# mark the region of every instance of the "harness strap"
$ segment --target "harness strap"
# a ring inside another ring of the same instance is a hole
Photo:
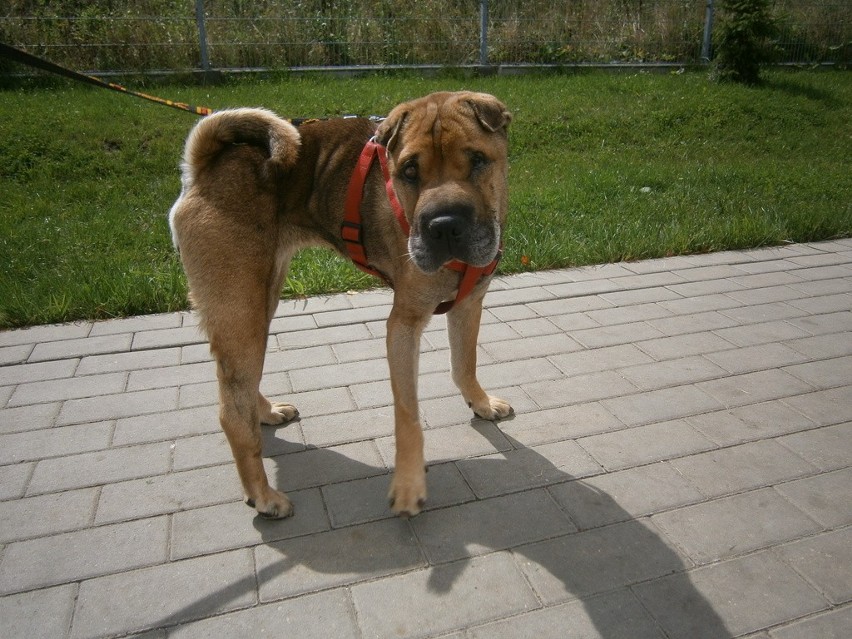
[[[364,248],[361,219],[361,207],[364,185],[373,162],[378,157],[384,179],[386,192],[394,214],[405,236],[410,235],[410,228],[403,209],[396,197],[388,167],[386,148],[371,139],[364,146],[351,176],[346,196],[344,220],[341,225],[341,235],[350,258],[357,267],[368,274],[382,278],[392,289],[393,285],[387,276],[370,265]],[[443,301],[436,308],[433,314],[444,314],[469,294],[482,277],[493,274],[502,256],[501,249],[494,260],[484,267],[471,266],[458,260],[452,260],[443,266],[461,274],[457,295],[454,300]]]

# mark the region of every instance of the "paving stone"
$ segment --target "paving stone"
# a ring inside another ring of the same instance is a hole
[[[334,386],[346,386],[354,384],[387,379],[389,374],[388,365],[385,359],[376,359],[347,363],[338,363],[327,366],[297,368],[289,372],[294,392],[300,392],[328,387],[329,381],[333,380]]]
[[[568,440],[545,444],[531,448],[523,448],[466,460],[460,460],[457,465],[478,498],[485,498],[562,482],[575,478],[599,473],[603,470],[585,451],[573,441]]]
[[[183,625],[169,631],[170,639],[242,639],[249,636],[277,636],[304,639],[361,639],[348,596],[343,588],[321,593],[254,607],[244,610]]]
[[[305,444],[320,447],[349,442],[388,436],[393,434],[393,408],[389,406],[383,406],[378,408],[370,408],[349,413],[345,415],[324,415],[317,417],[306,416],[302,418],[300,424],[305,435]]]
[[[661,301],[659,305],[675,315],[684,315],[700,313],[718,310],[740,306],[744,303],[733,298],[731,293],[726,294],[720,293],[702,295],[697,297],[688,297],[671,300]]]
[[[686,575],[674,575],[634,587],[634,591],[671,639],[716,639],[723,637],[739,636],[791,620],[824,609],[827,603],[798,575],[767,551],[692,571]]]
[[[508,548],[562,534],[573,532],[577,530],[543,488],[524,492],[501,496],[425,513],[412,520],[413,527],[430,563],[444,563]]]
[[[127,374],[123,372],[109,374],[25,383],[18,385],[8,403],[9,407],[65,400],[69,399],[119,393],[125,390]]]
[[[543,301],[527,304],[527,306],[539,315],[545,317],[562,316],[597,309],[614,308],[613,304],[604,300],[599,296],[586,293],[580,295],[561,298],[547,301]],[[589,282],[582,286],[590,286],[598,288],[594,282]],[[611,286],[606,289],[610,290]]]
[[[282,333],[276,336],[280,348],[285,351],[342,342],[368,340],[374,337],[364,325],[360,324],[338,326]]]
[[[832,313],[808,316],[787,320],[792,324],[807,331],[813,335],[821,335],[833,333],[848,333],[852,328],[852,311],[839,311]]]
[[[301,452],[278,456],[263,460],[271,483],[285,491],[291,491],[372,476],[386,474],[387,470],[378,451],[372,442],[361,442],[319,449],[308,449]]]
[[[186,436],[220,431],[218,415],[218,410],[216,406],[205,406],[203,407],[169,411],[169,412],[127,417],[117,420],[115,430],[113,442],[114,446],[169,440]]]
[[[843,604],[852,600],[852,528],[844,528],[791,543],[779,548],[776,553],[781,557],[821,592],[832,604]]]
[[[14,542],[6,547],[0,567],[0,588],[4,594],[76,581],[96,576],[128,570],[165,561],[167,556],[168,522],[164,517],[103,527],[99,527],[30,540]]]
[[[17,499],[24,495],[26,487],[35,465],[34,463],[17,463],[19,464],[0,466],[0,500]]]
[[[331,484],[322,487],[322,491],[331,522],[335,528],[393,517],[388,504],[388,492],[393,475],[387,474],[351,481]],[[475,496],[454,464],[446,463],[429,466],[427,480],[428,497],[425,506],[425,510],[432,510],[475,500]]]
[[[641,425],[695,415],[723,408],[720,402],[693,385],[649,391],[635,395],[604,400],[601,402],[605,409],[629,426]]]
[[[818,314],[849,310],[852,305],[852,296],[847,292],[842,294],[829,295],[814,297],[806,297],[802,299],[791,301],[790,305],[811,314]]]
[[[516,410],[514,417],[499,424],[501,432],[517,442],[516,446],[532,446],[616,430],[623,429],[624,425],[601,406],[599,401],[544,410]]]
[[[732,347],[731,343],[711,332],[702,332],[691,334],[671,336],[663,336],[661,331],[661,338],[648,340],[643,337],[636,337],[638,347],[657,361],[672,359],[678,359],[692,355],[698,355],[728,349]]]
[[[743,290],[743,286],[728,279],[712,280],[674,284],[667,287],[670,291],[678,296],[687,297],[711,296],[711,295]]]
[[[560,333],[560,329],[546,318],[527,318],[529,319],[516,320],[505,322],[509,327],[523,338],[528,339],[535,337],[541,337],[552,336],[552,342],[555,347],[560,344],[560,338],[568,337]],[[576,342],[574,347],[579,348]],[[531,342],[532,345],[538,342]]]
[[[732,291],[727,293],[728,296],[739,301],[744,305],[756,305],[787,301],[801,297],[802,293],[794,287],[795,285],[780,285],[754,289],[749,289],[742,291]]]
[[[652,358],[630,343],[614,346],[582,351],[574,353],[551,356],[549,360],[557,366],[564,374],[571,376],[595,372],[599,372],[641,364],[653,362]]]
[[[305,537],[260,545],[255,550],[258,581],[261,601],[269,601],[404,572],[425,565],[413,535],[406,521],[395,518],[387,520],[343,528]]]
[[[852,330],[837,334],[819,335],[811,337],[803,337],[799,339],[791,338],[787,345],[813,359],[822,359],[852,354]]]
[[[537,608],[538,603],[508,553],[497,553],[460,564],[421,570],[371,583],[357,585],[352,588],[352,596],[364,637],[404,636],[412,639],[433,636]],[[453,594],[454,605],[448,607],[445,596],[450,590]]]
[[[98,492],[96,488],[89,488],[9,501],[0,502],[0,544],[84,528],[89,525],[93,518]]]
[[[0,410],[0,433],[22,432],[48,428],[53,425],[60,410],[61,403],[53,403],[19,407]]]
[[[549,408],[580,403],[586,403],[622,395],[629,395],[637,392],[638,388],[617,372],[606,372],[577,375],[566,379],[562,377],[555,379],[522,384],[523,389],[540,407]]]
[[[465,636],[471,639],[515,639],[519,637],[533,637],[540,639],[663,639],[663,635],[652,619],[628,590],[622,590],[608,594],[532,611],[469,630]]]
[[[852,404],[852,386],[845,386],[834,389],[807,394],[794,397],[784,398],[784,403],[797,410],[816,423],[822,425],[830,425],[849,421],[849,408]]]
[[[642,390],[653,390],[673,386],[678,386],[721,377],[727,375],[726,371],[702,356],[695,356],[684,358],[639,365],[618,370],[618,373]]]
[[[482,346],[483,350],[491,356],[495,361],[502,362],[559,354],[581,350],[581,346],[569,336],[564,334],[549,335],[549,334],[506,341],[489,343]]]
[[[33,327],[13,330],[0,331],[0,346],[11,346],[23,344],[35,344],[54,341],[60,341],[87,337],[93,325],[89,322],[73,323],[37,326]]]
[[[771,343],[754,346],[730,349],[725,351],[704,354],[706,358],[733,374],[747,373],[790,365],[806,361],[808,357],[782,344]]]
[[[638,518],[677,507],[701,501],[703,497],[699,491],[667,463],[662,462],[627,470],[595,476],[579,481],[573,481],[549,487],[549,491],[554,498],[566,511],[581,530],[589,529]]]
[[[232,452],[224,432],[220,431],[215,433],[177,439],[173,446],[173,458],[172,469],[178,471],[231,462],[233,458]],[[305,450],[300,423],[291,423],[280,427],[262,427],[261,431],[263,456],[270,457]]]
[[[679,293],[675,292],[675,288],[679,285],[680,278],[672,277],[672,274],[665,273],[647,278],[638,275],[630,279],[633,283],[640,281],[660,285],[656,286],[630,289],[600,294],[603,299],[617,306],[627,306],[676,299],[683,296]],[[625,278],[619,278],[618,284],[629,284]]]
[[[60,341],[41,342],[37,343],[28,361],[34,362],[72,358],[105,353],[129,351],[132,338],[130,334],[115,335],[77,339],[64,339]]]
[[[70,626],[77,590],[76,583],[58,587],[28,592],[4,597],[0,597],[0,636],[9,638],[46,639],[53,639],[66,636]]]
[[[819,531],[822,527],[769,488],[703,503],[656,515],[651,518],[664,532],[698,564],[704,564],[763,548]]]
[[[808,332],[786,321],[779,320],[762,323],[718,329],[714,333],[734,345],[742,347],[807,338],[811,335]]]
[[[726,407],[738,406],[757,403],[811,392],[815,390],[813,386],[783,371],[777,370],[768,370],[727,377],[720,379],[697,383],[696,387],[719,400]]]
[[[737,321],[717,311],[707,311],[700,313],[655,319],[647,322],[652,326],[668,336],[677,336],[704,332],[737,325]]]
[[[169,466],[171,456],[169,442],[123,447],[43,460],[38,463],[29,484],[28,495],[100,485],[137,477],[150,477],[166,472]]]
[[[166,474],[162,470],[158,475],[141,479],[106,484],[102,489],[94,521],[99,524],[147,517],[237,500],[243,497],[236,469],[232,463],[224,465]]]
[[[847,466],[852,458],[852,422],[832,426],[786,436],[777,440],[783,445],[808,461],[825,471],[837,469]]]
[[[256,587],[251,551],[243,549],[87,580],[81,583],[71,634],[74,639],[87,637],[120,635],[212,616],[254,605],[256,601]]]
[[[432,464],[448,461],[453,461],[467,457],[473,457],[511,449],[511,445],[495,424],[477,418],[468,424],[428,430],[424,431],[424,452],[427,463]],[[386,466],[391,469],[395,464],[395,445],[393,436],[375,440]]]
[[[583,315],[594,321],[594,325],[603,326],[638,322],[646,320],[651,320],[665,317],[669,317],[673,314],[658,303],[652,302],[650,303],[640,304],[624,307],[619,307],[596,310],[589,310]],[[577,329],[582,327],[577,325]]]
[[[846,639],[852,624],[852,606],[845,607],[813,616],[784,627],[771,631],[769,636],[773,639],[812,639],[816,638],[825,639]]]
[[[571,535],[566,535],[538,543],[512,548],[519,564],[536,593],[546,605],[605,592],[679,571],[684,568],[684,561],[677,551],[648,520],[635,520]]]
[[[181,327],[147,331],[137,333],[133,335],[132,348],[135,351],[198,344],[207,342],[207,338],[198,325],[185,325]]]
[[[161,389],[133,392],[127,392],[118,394],[69,400],[64,403],[57,419],[58,425],[64,425],[105,420],[159,412],[177,408],[177,389],[172,387]]]
[[[329,524],[318,488],[288,493],[294,505],[296,515],[287,519],[273,520],[262,519],[241,500],[213,506],[180,511],[172,516],[171,559],[179,559],[245,547],[251,547],[274,541],[318,533],[329,529]]]
[[[552,292],[544,287],[536,286],[517,289],[512,288],[504,290],[495,290],[488,293],[486,303],[489,308],[514,304],[527,304],[538,301],[551,299],[557,296]]]
[[[802,380],[816,388],[825,389],[846,385],[852,377],[852,356],[848,356],[827,360],[812,362],[786,367],[784,371]]]
[[[79,376],[138,370],[179,365],[181,353],[179,348],[165,348],[153,350],[115,353],[100,355],[90,355],[81,359],[75,373]]]
[[[211,361],[198,363],[131,371],[127,381],[127,391],[135,391],[176,386],[184,384],[212,381],[216,380],[216,366]]]
[[[628,344],[638,340],[649,340],[664,337],[663,333],[644,322],[633,322],[628,324],[613,325],[574,331],[571,336],[586,348],[593,349],[623,344]]]
[[[0,367],[0,385],[14,385],[47,380],[54,380],[73,376],[79,362],[76,358],[28,364],[6,365]]]
[[[786,449],[775,441],[759,441],[673,460],[672,466],[702,492],[705,496],[714,497],[771,485],[803,476],[812,474],[817,471],[815,467]]]
[[[608,470],[616,470],[674,458],[714,448],[715,444],[706,438],[683,420],[674,420],[581,438],[577,442]]]
[[[103,449],[108,448],[113,428],[112,423],[87,424],[0,435],[0,464],[16,463]]]
[[[817,521],[828,527],[833,527],[852,523],[852,467],[776,486],[776,489],[790,501]]]

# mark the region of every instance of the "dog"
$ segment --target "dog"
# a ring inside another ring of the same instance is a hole
[[[487,395],[476,378],[476,350],[483,298],[500,254],[507,213],[507,144],[511,114],[499,100],[485,93],[441,92],[400,104],[380,124],[365,118],[310,120],[295,125],[265,109],[245,108],[219,111],[201,120],[188,135],[183,156],[181,193],[168,214],[172,235],[187,277],[191,304],[198,313],[217,367],[220,422],[232,450],[247,502],[264,518],[284,518],[294,513],[288,497],[270,486],[262,463],[260,424],[281,425],[298,417],[298,410],[288,403],[272,403],[259,392],[269,327],[292,256],[302,247],[321,244],[353,259],[360,268],[384,278],[395,292],[387,326],[387,352],[394,405],[396,453],[389,498],[391,510],[402,517],[416,516],[423,508],[427,495],[422,431],[419,421],[417,383],[420,336],[434,312],[446,312],[453,379],[469,407],[482,418],[494,421],[512,414],[507,401]]]

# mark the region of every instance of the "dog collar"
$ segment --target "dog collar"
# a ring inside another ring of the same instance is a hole
[[[394,214],[406,238],[410,235],[410,228],[403,209],[396,196],[389,172],[387,158],[387,149],[371,138],[364,146],[351,176],[347,192],[344,220],[341,225],[341,235],[351,260],[362,271],[381,278],[393,289],[393,284],[388,276],[370,265],[364,248],[361,209],[364,185],[373,162],[378,157],[384,180],[386,192]],[[460,280],[456,297],[452,300],[442,302],[434,309],[434,314],[444,314],[468,295],[482,278],[493,274],[502,256],[502,250],[499,250],[494,260],[484,267],[476,267],[457,260],[453,260],[442,266],[460,273]]]

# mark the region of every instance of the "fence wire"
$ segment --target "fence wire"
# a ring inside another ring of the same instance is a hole
[[[148,72],[160,70],[336,68],[340,67],[619,64],[700,64],[708,0],[486,0],[487,17],[483,22],[481,0],[421,0],[415,4],[384,0],[195,0],[201,10],[197,17],[193,0],[117,0],[89,3],[78,0],[11,0],[11,5],[0,18],[0,40],[63,65],[91,72]],[[848,65],[852,54],[852,4],[847,0],[775,1],[772,10],[779,28],[773,44],[778,63]],[[8,63],[0,63],[0,72],[10,70]]]

